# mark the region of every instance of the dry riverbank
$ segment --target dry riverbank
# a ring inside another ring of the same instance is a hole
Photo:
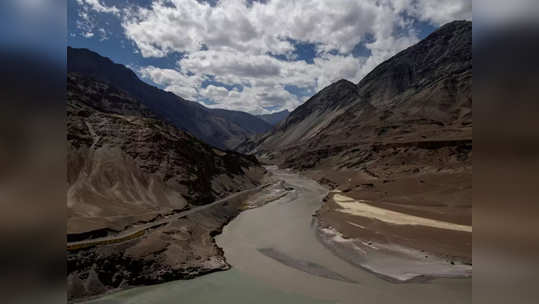
[[[406,208],[390,208],[390,204],[379,203],[375,201],[355,199],[346,195],[339,190],[334,190],[326,197],[324,205],[316,213],[318,220],[318,229],[320,241],[338,256],[354,265],[361,267],[383,278],[394,282],[421,281],[426,279],[443,277],[447,278],[470,277],[472,273],[471,258],[471,241],[472,225],[445,221],[440,219],[427,217],[419,212],[414,214],[406,213]]]
[[[306,177],[287,170],[268,168],[287,192],[271,191],[268,187],[258,195],[250,196],[243,206],[250,209],[242,212],[223,228],[222,233],[215,237],[216,243],[222,250],[230,270],[197,277],[192,280],[178,280],[164,284],[134,288],[104,296],[88,303],[164,303],[178,303],[179,298],[184,303],[279,303],[332,303],[355,304],[360,299],[367,303],[436,304],[471,303],[471,279],[436,279],[426,284],[412,280],[405,284],[398,284],[382,279],[360,267],[353,267],[321,243],[317,233],[319,226],[312,216],[323,204],[322,200],[328,193],[327,188]],[[261,201],[261,196],[269,198]],[[259,205],[264,201],[270,203]]]
[[[274,200],[288,191],[283,183],[276,183],[269,177],[265,180],[272,183],[258,188],[252,191],[246,191],[210,205],[191,210],[165,218],[161,218],[112,237],[97,238],[99,242],[88,240],[89,246],[84,241],[75,243],[81,247],[69,249],[67,254],[68,272],[68,299],[72,301],[91,298],[106,293],[136,286],[154,284],[181,279],[190,279],[205,274],[230,268],[221,250],[215,243],[214,237],[221,233],[223,227],[243,210],[255,207]],[[256,192],[256,204],[253,204],[251,199]]]

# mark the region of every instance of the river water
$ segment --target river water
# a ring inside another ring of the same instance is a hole
[[[471,303],[471,279],[438,279],[425,283],[393,283],[382,279],[360,268],[355,267],[336,256],[318,241],[312,214],[320,207],[327,190],[315,182],[299,175],[280,170],[272,169],[276,177],[286,181],[294,189],[287,196],[262,207],[245,211],[224,228],[223,233],[216,238],[217,244],[223,248],[227,260],[232,266],[232,270],[216,273],[185,281],[175,281],[153,286],[135,288],[105,296],[90,303],[231,303],[382,303]]]

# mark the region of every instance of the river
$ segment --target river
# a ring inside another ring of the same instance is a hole
[[[217,244],[223,248],[227,260],[232,266],[232,270],[216,273],[185,281],[175,281],[152,286],[140,287],[107,295],[88,303],[187,303],[191,304],[202,303],[347,303],[471,303],[471,279],[438,279],[423,283],[393,283],[382,279],[371,273],[350,264],[339,258],[317,240],[316,225],[312,215],[321,205],[327,190],[311,179],[282,170],[271,169],[276,177],[283,180],[294,189],[285,197],[259,208],[244,211],[223,229],[223,233],[216,238]]]

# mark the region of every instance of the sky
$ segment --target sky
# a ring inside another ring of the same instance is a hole
[[[453,20],[472,20],[472,0],[197,0],[68,0],[68,45],[78,48],[87,48],[126,66],[135,71],[142,80],[189,100],[198,102],[208,107],[245,111],[254,114],[263,114],[294,109],[324,87],[340,79],[345,79],[356,83],[380,63],[422,39],[442,25]]]

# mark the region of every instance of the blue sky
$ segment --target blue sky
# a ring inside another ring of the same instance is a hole
[[[122,1],[100,0],[68,0],[68,45],[93,50],[131,68],[144,80],[187,99],[199,102],[207,106],[245,111],[256,114],[273,112],[287,109],[292,110],[325,86],[342,78],[357,82],[379,63],[428,35],[442,24],[457,19],[471,19],[471,2],[464,0],[450,2],[434,0],[374,0],[354,1],[268,0],[264,1],[244,0],[138,0]]]

